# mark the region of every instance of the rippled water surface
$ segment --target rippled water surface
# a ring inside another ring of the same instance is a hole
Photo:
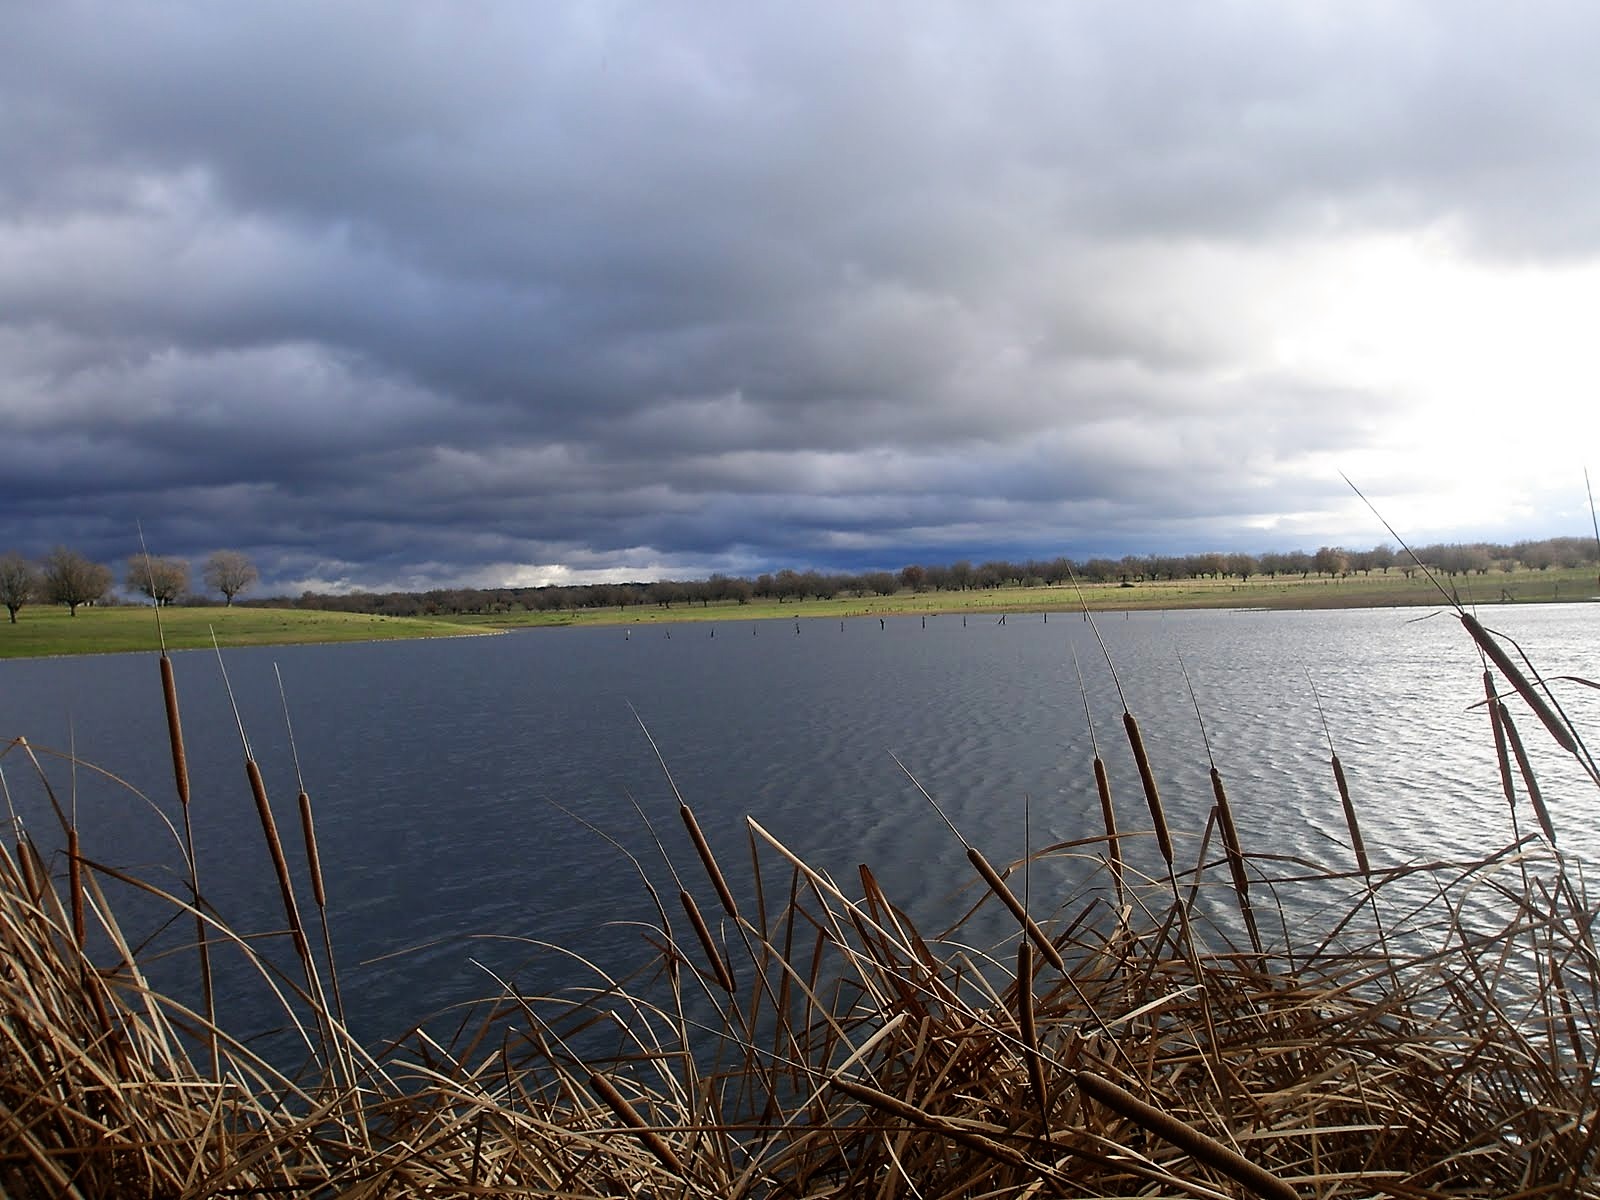
[[[531,943],[552,941],[616,965],[640,957],[652,908],[625,847],[657,878],[665,875],[646,818],[678,861],[692,866],[670,784],[693,805],[726,867],[748,887],[747,814],[854,891],[857,863],[868,863],[901,905],[932,926],[958,914],[970,872],[958,844],[906,772],[997,862],[1100,829],[1076,654],[1125,830],[1149,825],[1105,658],[1083,618],[1055,613],[994,617],[778,622],[540,631],[429,642],[226,650],[225,660],[250,738],[286,832],[294,830],[295,781],[273,669],[281,669],[318,826],[353,1025],[367,1036],[392,1034],[441,1005],[497,990],[486,967],[537,993],[561,987],[578,969]],[[1098,625],[1130,709],[1142,723],[1175,829],[1199,831],[1211,806],[1206,749],[1179,662],[1187,666],[1213,757],[1227,780],[1245,846],[1344,865],[1351,859],[1311,680],[1349,777],[1375,862],[1482,853],[1510,840],[1510,818],[1498,783],[1475,648],[1453,616],[1373,611],[1105,614]],[[158,812],[177,820],[154,655],[0,662],[0,734],[76,753],[141,790],[147,798],[46,757],[46,770],[63,805],[76,802],[87,854],[179,889],[181,855]],[[188,739],[203,891],[237,929],[274,930],[282,921],[215,656],[174,655]],[[1484,623],[1517,636],[1543,673],[1596,678],[1600,606],[1486,609]],[[1523,718],[1564,849],[1594,859],[1598,792]],[[15,751],[1,762],[13,800],[31,829],[50,829],[40,789]],[[1600,691],[1557,683],[1558,695],[1583,729],[1600,725]],[[1048,912],[1048,874],[1033,880],[1035,907]]]

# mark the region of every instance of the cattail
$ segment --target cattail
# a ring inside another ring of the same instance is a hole
[[[1463,625],[1486,655],[1490,658],[1543,723],[1559,745],[1570,753],[1578,754],[1578,746],[1567,724],[1555,713],[1501,646],[1472,615],[1463,612],[1458,615]]]
[[[1531,764],[1519,733],[1507,709],[1500,703],[1500,718],[1508,742],[1514,754],[1528,794],[1530,803],[1546,839],[1554,846],[1556,841],[1553,825]]]
[[[17,858],[25,887],[31,903],[37,907],[43,900],[45,874],[37,851],[29,837],[24,833],[17,841]]]
[[[1041,1122],[1040,1137],[1049,1138],[1048,1101],[1034,1006],[1032,943],[1022,939],[1018,945],[1016,981],[1019,1023],[1028,1075],[1038,1108]]]
[[[170,659],[163,653],[159,660],[175,783],[180,804],[187,808],[190,800],[190,789],[174,673]]]
[[[896,1096],[842,1076],[830,1078],[830,1085],[859,1101],[888,1114],[934,1132],[947,1141],[966,1146],[986,1158],[1004,1162],[1013,1167],[1048,1177],[1059,1186],[1063,1181],[1047,1164],[1035,1161],[997,1140],[986,1137],[965,1126],[924,1111]]]
[[[302,789],[298,795],[297,799],[314,899],[319,908],[326,908],[327,901],[314,826],[311,802],[307,793]]]
[[[67,828],[67,850],[71,915],[74,940],[78,950],[82,952],[86,944],[86,925],[83,896],[82,867],[77,826],[73,824]]]
[[[635,1131],[642,1145],[667,1169],[680,1178],[687,1179],[689,1170],[666,1141],[649,1124],[605,1076],[597,1072],[589,1075],[590,1085],[601,1097],[612,1111],[626,1126]]]
[[[1343,767],[1337,752],[1331,755],[1331,763],[1336,783],[1340,796],[1358,868],[1364,876],[1371,874],[1371,868]]]
[[[1128,710],[1123,711],[1123,721],[1139,773],[1151,815],[1160,851],[1169,868],[1173,867],[1175,858],[1171,839],[1158,789],[1142,739],[1136,718]]]
[[[731,994],[735,991],[736,985],[730,969],[724,961],[692,896],[687,890],[680,889],[679,896],[682,905],[709,960],[718,983]]]
[[[739,920],[739,912],[733,896],[694,814],[688,805],[680,802],[680,816],[688,832],[705,869],[711,880],[726,914],[735,920]]]
[[[1093,760],[1094,773],[1106,832],[1111,870],[1119,911],[1124,902],[1123,858],[1108,774],[1102,759],[1097,754]]]
[[[1492,673],[1485,667],[1482,677],[1491,724],[1503,793],[1512,809],[1513,822],[1515,820],[1515,796],[1508,751],[1501,715],[1501,705],[1494,685]]]
[[[1194,1158],[1208,1165],[1268,1200],[1300,1200],[1297,1191],[1285,1182],[1216,1140],[1175,1117],[1139,1099],[1121,1087],[1091,1072],[1078,1071],[1075,1078],[1080,1090],[1150,1132],[1179,1147]]]
[[[1052,966],[1065,973],[1065,964],[1060,953],[1043,930],[1029,914],[985,857],[976,847],[968,846],[966,852],[969,860],[995,894],[1007,907]]]
[[[1248,893],[1248,877],[1241,845],[1231,811],[1231,805],[1219,770],[1214,765],[1209,769],[1227,861],[1241,912],[1252,947],[1259,956],[1263,949],[1252,905]]]
[[[254,759],[246,758],[246,771],[281,892],[283,905],[297,955],[307,964],[310,960],[309,949],[295,899],[289,870],[260,771]]]
[[[173,766],[175,787],[182,811],[186,856],[188,860],[190,887],[195,907],[196,942],[203,999],[209,1033],[208,1038],[214,1077],[219,1069],[219,1053],[216,1032],[216,1006],[207,928],[201,909],[197,859],[190,806],[190,787],[174,670],[170,659],[164,649],[158,658]]]

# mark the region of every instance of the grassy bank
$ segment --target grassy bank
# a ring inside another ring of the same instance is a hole
[[[253,763],[247,775],[284,908],[278,933],[231,929],[202,899],[205,862],[190,859],[189,881],[163,884],[195,983],[183,998],[153,992],[106,893],[118,873],[78,857],[78,831],[48,782],[68,768],[0,741],[7,805],[29,816],[0,858],[0,1184],[9,1196],[851,1197],[1338,1197],[1593,1196],[1600,1127],[1600,963],[1582,865],[1565,859],[1522,743],[1551,736],[1594,774],[1583,740],[1496,641],[1463,620],[1486,655],[1484,733],[1500,763],[1507,842],[1471,861],[1398,862],[1360,836],[1360,810],[1409,801],[1328,764],[1329,823],[1346,831],[1324,861],[1290,860],[1240,844],[1221,763],[1204,830],[1172,829],[1151,773],[1137,798],[1113,797],[1098,758],[1078,766],[1100,798],[1104,826],[997,869],[972,838],[968,884],[982,909],[1011,913],[1015,936],[997,947],[971,946],[972,912],[943,937],[913,927],[866,866],[842,882],[811,868],[759,825],[702,831],[688,804],[678,808],[678,863],[656,877],[621,872],[609,886],[648,887],[658,919],[640,935],[659,952],[648,972],[619,981],[599,974],[558,995],[490,994],[449,1043],[423,1034],[374,1051],[345,1035],[327,917],[339,887],[319,874],[309,796],[299,796],[300,836],[282,836]],[[284,951],[283,1002],[311,1054],[302,1071],[286,1076],[228,1035],[227,997],[210,992],[207,953],[262,955],[270,943]],[[1026,886],[1033,863],[1062,855],[1089,869],[1065,895]],[[1161,740],[1124,712],[1119,719],[1135,760],[1161,756]],[[718,863],[732,853],[756,863],[754,893],[734,895]],[[175,754],[176,826],[187,827],[183,754]],[[614,1049],[580,1056],[573,1048],[608,1030]]]
[[[1306,609],[1310,608],[1440,606],[1445,602],[1438,588],[1420,573],[1410,579],[1396,572],[1336,579],[1324,577],[1235,580],[1186,580],[1068,586],[1007,587],[964,591],[901,592],[890,596],[847,596],[824,600],[681,603],[668,606],[454,615],[441,618],[466,625],[499,628],[578,625],[871,617],[898,615],[999,615],[1006,612],[1075,612],[1085,604],[1094,611],[1212,608]],[[1522,570],[1442,580],[1468,604],[1571,602],[1600,597],[1600,582],[1591,570],[1580,569]]]
[[[293,609],[207,607],[191,608],[165,608],[160,619],[169,649],[211,648],[213,629],[221,646],[361,641],[460,635],[467,631],[461,625],[432,619],[399,618]],[[0,658],[50,655],[150,651],[156,648],[155,618],[150,607],[85,607],[72,617],[64,607],[25,607],[17,624],[0,623]]]
[[[534,627],[890,617],[895,615],[997,617],[1010,612],[1074,612],[1085,604],[1094,611],[1211,608],[1296,609],[1346,607],[1439,606],[1445,602],[1437,587],[1420,574],[1410,580],[1396,570],[1387,575],[1236,580],[1189,580],[1067,586],[1011,587],[964,591],[903,592],[893,595],[786,601],[764,600],[642,607],[391,617],[290,608],[240,607],[170,608],[162,610],[169,648],[209,647],[212,626],[223,645],[281,644],[430,637]],[[58,606],[25,607],[17,625],[0,623],[0,658],[47,655],[149,650],[155,647],[154,621],[149,607],[81,608],[75,618]],[[1590,600],[1600,594],[1600,584],[1588,569],[1550,569],[1444,579],[1466,604],[1539,603]]]

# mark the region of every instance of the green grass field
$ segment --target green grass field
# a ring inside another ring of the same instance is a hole
[[[656,624],[921,615],[1077,611],[1084,603],[1096,611],[1204,608],[1306,608],[1435,605],[1445,602],[1438,589],[1420,574],[1411,580],[1396,572],[1334,579],[1187,580],[1115,585],[1015,587],[957,592],[902,592],[893,596],[842,597],[829,600],[733,602],[573,610],[403,618],[284,608],[235,607],[169,608],[161,612],[168,648],[209,648],[213,628],[221,645],[287,644],[447,636],[546,626]],[[58,606],[36,605],[24,608],[16,625],[0,622],[0,658],[154,650],[157,644],[154,617],[149,607],[81,608],[75,618]],[[1600,584],[1590,569],[1550,569],[1444,579],[1465,604],[1560,602],[1596,599]]]
[[[168,649],[210,648],[213,629],[220,646],[362,641],[461,635],[470,632],[459,624],[437,620],[397,618],[296,609],[201,607],[163,609],[161,619]],[[23,608],[15,625],[0,621],[0,658],[71,654],[152,651],[158,646],[153,609],[143,606],[100,608],[81,607],[74,618],[64,607],[42,605]]]
[[[1277,608],[1381,607],[1444,604],[1439,588],[1420,575],[1408,580],[1395,570],[1390,575],[1354,576],[1339,580],[1322,577],[1237,580],[1187,580],[1115,585],[1016,587],[955,592],[902,592],[895,595],[780,602],[761,600],[742,605],[732,602],[615,608],[447,616],[440,619],[474,627],[507,629],[526,627],[611,624],[663,624],[693,621],[729,621],[917,615],[1076,611],[1085,603],[1094,610],[1217,608]],[[1588,568],[1517,572],[1442,580],[1446,587],[1455,587],[1463,604],[1558,602],[1594,599],[1600,592],[1600,581]]]

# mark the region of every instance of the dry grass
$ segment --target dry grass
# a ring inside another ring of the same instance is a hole
[[[327,958],[286,911],[302,978],[286,979],[260,958],[312,1053],[307,1071],[288,1079],[177,997],[152,992],[106,898],[105,881],[142,887],[204,931],[198,945],[260,951],[197,904],[24,837],[0,849],[0,1184],[10,1197],[392,1196],[919,1197],[1145,1196],[1392,1197],[1600,1195],[1594,1181],[1600,971],[1581,874],[1559,854],[1541,804],[1529,835],[1473,861],[1377,865],[1292,862],[1239,845],[1218,773],[1211,827],[1196,838],[1168,831],[1136,722],[1127,716],[1163,858],[1153,880],[1111,851],[1120,835],[1102,770],[1095,773],[1110,832],[1036,852],[1098,864],[1082,886],[1030,914],[1010,884],[1029,863],[997,868],[970,846],[981,910],[1008,909],[1019,936],[987,956],[960,947],[962,926],[935,940],[915,930],[865,866],[848,891],[749,820],[754,892],[735,897],[692,810],[681,808],[696,860],[656,892],[658,954],[644,973],[615,980],[595,966],[591,983],[556,997],[526,997],[507,984],[446,1045],[422,1032],[374,1057],[343,1033]],[[1490,705],[1508,801],[1521,806],[1534,781],[1508,708]],[[1578,734],[1521,668],[1504,689],[1588,758]],[[49,787],[29,747],[19,740],[0,750],[12,789]],[[1355,805],[1341,771],[1336,784],[1355,836]],[[63,845],[76,844],[71,818],[58,807]]]

